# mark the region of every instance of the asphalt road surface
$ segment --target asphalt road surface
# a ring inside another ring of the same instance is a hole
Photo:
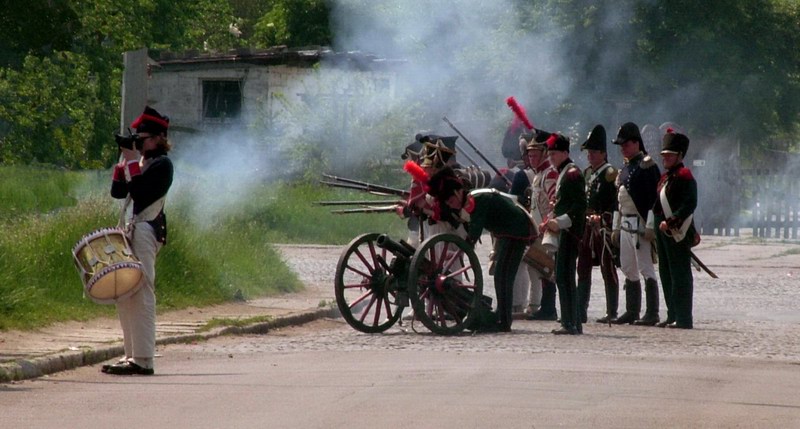
[[[445,337],[430,335],[420,323],[397,325],[384,334],[368,335],[355,331],[340,319],[319,321],[303,326],[277,330],[261,336],[223,337],[199,344],[171,345],[160,349],[155,377],[116,377],[100,374],[97,367],[88,367],[0,387],[0,428],[144,427],[153,428],[316,428],[347,427],[482,428],[492,426],[515,428],[581,427],[638,428],[800,427],[800,281],[800,255],[795,244],[749,245],[710,240],[696,252],[721,276],[715,281],[696,273],[695,329],[686,331],[645,327],[588,324],[582,336],[552,336],[553,322],[515,321],[512,333]],[[289,247],[282,251],[311,287],[329,287],[327,268],[341,249]],[[604,301],[596,281],[589,318],[600,317]]]

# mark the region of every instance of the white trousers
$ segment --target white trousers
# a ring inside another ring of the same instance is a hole
[[[622,229],[620,232],[620,261],[621,269],[626,279],[630,281],[640,281],[640,273],[644,280],[656,278],[652,255],[652,243],[635,233],[627,230],[638,231],[638,218],[626,218],[622,220]]]
[[[137,292],[126,299],[116,304],[123,334],[125,357],[140,366],[147,368],[154,368],[153,358],[155,354],[156,302],[154,287],[155,281],[155,266],[156,256],[162,245],[156,239],[152,226],[145,222],[135,224],[131,245],[135,256],[141,261],[144,273],[143,283]]]
[[[528,264],[524,262],[529,279],[529,301],[528,305],[535,310],[538,309],[541,304],[542,294],[542,274]]]
[[[513,298],[512,302],[514,307],[521,307],[524,309],[528,304],[528,297],[531,286],[531,281],[529,275],[529,270],[525,268],[530,266],[527,263],[521,262],[515,277],[513,289]]]

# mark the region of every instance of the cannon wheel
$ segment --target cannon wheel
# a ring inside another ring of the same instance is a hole
[[[404,308],[397,302],[397,279],[387,270],[393,256],[390,251],[378,247],[376,241],[380,234],[376,233],[367,233],[354,238],[340,256],[335,276],[335,294],[337,305],[342,316],[350,326],[359,331],[367,333],[378,333],[386,330],[396,323]]]
[[[429,329],[436,334],[445,335],[457,334],[469,326],[477,316],[477,309],[483,293],[483,282],[480,262],[471,245],[461,238],[452,234],[438,234],[427,239],[416,251],[411,261],[408,283],[409,296],[414,312],[414,317],[422,322]]]

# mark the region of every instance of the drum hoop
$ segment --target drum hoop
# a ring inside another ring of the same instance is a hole
[[[90,278],[85,287],[86,296],[96,303],[101,304],[114,304],[127,298],[140,289],[145,280],[145,276],[142,272],[142,279],[133,287],[128,291],[118,297],[109,299],[100,299],[93,296],[90,292],[92,288],[98,280],[107,274],[122,268],[135,268],[142,271],[142,264],[138,262],[120,262],[104,268]]]
[[[124,230],[122,228],[114,227],[103,227],[95,230],[85,235],[73,246],[72,251],[73,255],[77,255],[79,249],[83,247],[95,239],[105,235],[109,232],[116,232],[120,233],[123,237],[127,246],[128,240]]]

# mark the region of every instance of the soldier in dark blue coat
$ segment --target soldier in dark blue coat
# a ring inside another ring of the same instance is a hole
[[[133,253],[141,263],[144,276],[142,286],[134,294],[116,304],[123,333],[125,358],[115,365],[103,365],[102,372],[117,375],[152,375],[154,371],[156,312],[155,281],[156,274],[155,270],[156,256],[167,239],[167,223],[164,208],[165,199],[173,180],[173,165],[167,155],[171,147],[167,139],[169,119],[147,106],[143,113],[131,124],[136,131],[135,147],[120,147],[124,160],[115,167],[111,189],[111,196],[118,199],[130,198],[133,204],[132,217],[127,221]]]
[[[659,304],[658,285],[654,267],[652,243],[655,237],[653,212],[652,211],[657,195],[656,188],[661,174],[655,162],[646,152],[638,126],[630,121],[621,126],[613,143],[620,146],[625,165],[618,176],[616,182],[618,189],[618,210],[615,214],[613,222],[614,226],[613,239],[620,249],[620,266],[625,276],[626,312],[611,322],[616,324],[654,325],[659,322]],[[641,308],[641,285],[640,274],[644,278],[647,308],[644,316],[639,320]]]

